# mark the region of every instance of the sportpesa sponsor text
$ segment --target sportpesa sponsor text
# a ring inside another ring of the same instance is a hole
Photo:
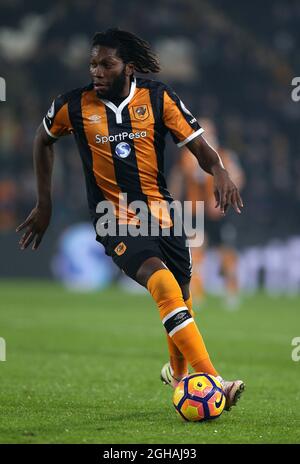
[[[143,131],[139,132],[130,132],[132,133],[124,132],[115,135],[111,135],[103,136],[100,134],[96,134],[95,138],[96,142],[97,143],[101,143],[103,144],[109,142],[114,142],[123,141],[126,139],[130,139],[130,140],[134,139],[143,138],[147,137],[147,131]]]

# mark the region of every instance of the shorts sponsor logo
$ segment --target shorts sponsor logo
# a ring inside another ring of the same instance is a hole
[[[131,148],[129,144],[125,142],[121,142],[116,146],[115,151],[116,155],[121,158],[127,158],[130,154],[131,152]]]
[[[129,132],[124,132],[114,135],[107,135],[103,136],[100,134],[96,134],[95,139],[96,143],[103,144],[110,142],[121,142],[126,140],[127,139],[131,140],[136,139],[143,138],[147,137],[147,131],[142,131],[140,132],[136,131],[138,132],[134,132],[128,133]]]
[[[117,246],[116,246],[114,250],[117,255],[120,256],[124,254],[127,248],[124,242],[119,243]]]

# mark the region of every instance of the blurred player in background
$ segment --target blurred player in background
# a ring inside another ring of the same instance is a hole
[[[191,293],[189,289],[191,270],[190,253],[184,229],[180,235],[174,234],[174,223],[166,205],[172,203],[173,199],[167,189],[164,174],[164,158],[165,136],[169,131],[178,147],[187,145],[194,155],[202,169],[213,176],[215,197],[222,215],[231,206],[239,214],[243,204],[237,188],[230,178],[218,154],[201,135],[203,131],[197,121],[172,89],[158,81],[136,77],[135,73],[157,73],[160,69],[157,58],[146,41],[129,32],[116,29],[111,29],[105,32],[96,33],[93,39],[90,56],[90,84],[58,96],[52,104],[37,132],[34,143],[34,161],[38,187],[37,204],[17,231],[26,229],[19,243],[22,250],[32,244],[32,248],[37,249],[50,222],[52,205],[51,184],[54,155],[53,145],[62,136],[74,134],[83,165],[85,175],[88,201],[91,217],[96,230],[96,238],[105,248],[106,252],[126,274],[148,290],[158,307],[161,320],[167,335],[170,360],[161,371],[162,380],[174,388],[188,372],[188,363],[198,372],[204,372],[217,377],[222,383],[226,398],[226,410],[236,404],[244,388],[243,380],[225,381],[214,367],[193,316]],[[166,237],[161,231],[160,236],[120,234],[120,226],[134,221],[139,225],[139,220],[130,207],[119,203],[126,192],[129,203],[138,200],[145,205],[147,218],[155,216],[158,201],[165,212],[160,228],[164,229],[166,221],[171,233]],[[109,226],[112,220],[119,226],[111,233],[100,235],[99,228],[104,223]],[[114,217],[107,218],[98,207],[109,202],[114,208]]]
[[[196,307],[202,303],[205,295],[203,271],[205,252],[208,248],[216,249],[220,260],[220,272],[224,279],[224,288],[225,292],[224,299],[225,306],[229,309],[235,308],[238,303],[239,284],[238,279],[238,257],[235,247],[235,229],[229,218],[222,215],[216,206],[213,177],[209,175],[198,167],[197,161],[190,151],[184,146],[170,176],[170,190],[176,199],[192,201],[192,214],[196,215],[196,201],[204,201],[205,220],[204,224],[205,240],[201,247],[191,247],[193,266],[193,272],[191,280],[191,289]],[[199,118],[199,122],[205,131],[205,138],[209,144],[217,150],[235,185],[241,190],[244,185],[244,174],[236,154],[230,150],[220,146],[215,125],[210,118]]]

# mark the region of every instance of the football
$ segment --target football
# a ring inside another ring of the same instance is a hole
[[[173,403],[177,412],[184,420],[193,422],[214,419],[220,416],[224,408],[226,400],[225,395],[220,382],[214,376],[204,373],[194,373],[187,376],[180,381],[174,392],[173,399]]]

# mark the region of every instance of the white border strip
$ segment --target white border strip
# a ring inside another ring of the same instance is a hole
[[[46,124],[45,119],[44,117],[43,122],[43,124],[46,131],[49,136],[55,139],[58,139],[59,137],[53,135],[49,130]]]
[[[171,337],[177,332],[185,327],[192,322],[194,322],[194,320],[192,317],[188,319],[178,326],[174,328],[171,332],[170,332],[167,334]]]
[[[183,141],[178,143],[177,146],[180,148],[192,140],[199,135],[204,132],[204,130],[203,128],[199,128],[196,132],[194,132]]]
[[[188,308],[185,306],[183,307],[181,307],[177,308],[169,313],[163,320],[162,318],[162,322],[163,324],[169,319],[176,314],[184,310],[187,310],[188,312]]]

